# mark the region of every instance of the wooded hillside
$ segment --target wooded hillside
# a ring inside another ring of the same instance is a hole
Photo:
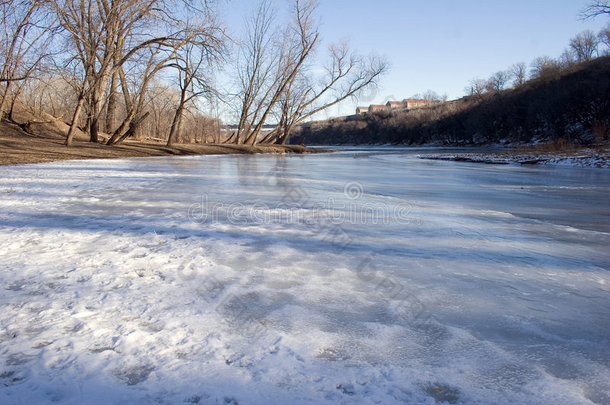
[[[590,144],[608,141],[610,125],[610,57],[606,56],[584,63],[576,64],[565,70],[550,70],[538,77],[512,89],[467,96],[461,99],[429,107],[405,111],[383,112],[346,117],[303,124],[294,130],[291,142],[312,145],[369,144],[392,144],[415,145],[430,143],[445,145],[476,145],[492,143],[525,143],[563,139],[579,144]]]

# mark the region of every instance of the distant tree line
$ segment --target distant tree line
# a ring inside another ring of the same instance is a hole
[[[493,143],[523,143],[564,139],[572,143],[585,144],[608,142],[610,130],[610,55],[576,65],[558,75],[539,77],[525,82],[521,85],[511,89],[474,95],[428,107],[406,111],[384,112],[305,123],[295,129],[291,142],[315,145],[352,144],[390,144],[417,145],[430,143],[441,145],[479,145]]]
[[[553,78],[569,70],[576,65],[589,61],[597,57],[610,55],[610,24],[597,34],[590,30],[583,31],[570,40],[569,45],[558,59],[545,56],[536,58],[530,63],[529,67],[523,62],[516,63],[506,70],[499,71],[493,74],[487,79],[473,78],[465,90],[467,96],[478,96],[520,86],[528,80]]]
[[[71,146],[77,134],[86,136],[90,141],[116,145],[129,138],[140,136],[171,144],[178,142],[284,143],[293,127],[309,117],[354,95],[377,82],[387,69],[387,63],[381,58],[359,56],[342,43],[330,47],[323,74],[313,67],[321,63],[319,25],[316,0],[290,0],[291,20],[286,22],[279,19],[269,0],[260,0],[245,25],[243,37],[231,35],[218,17],[218,4],[211,0],[0,0],[0,120],[16,122],[16,107],[23,105],[51,114],[69,125],[65,143]],[[219,106],[228,106],[240,124],[232,134],[222,131],[218,115]],[[217,84],[217,72],[226,72],[236,80],[227,84]],[[263,134],[262,127],[271,123],[277,124],[272,132]]]

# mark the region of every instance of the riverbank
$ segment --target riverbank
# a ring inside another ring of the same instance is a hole
[[[417,156],[421,159],[455,161],[489,164],[551,165],[556,165],[578,167],[587,167],[610,168],[610,147],[599,147],[597,148],[586,148],[567,151],[553,151],[543,152],[535,150],[525,150],[509,151],[497,153],[483,153],[479,152],[467,153],[455,153],[423,154]]]
[[[64,160],[99,159],[184,155],[254,154],[264,153],[279,154],[298,154],[323,152],[327,150],[309,148],[299,145],[258,145],[254,146],[246,145],[204,144],[179,144],[169,147],[159,143],[152,143],[133,141],[129,140],[118,146],[108,146],[100,144],[91,143],[78,138],[70,148],[63,145],[64,139],[52,133],[44,131],[31,131],[34,133],[26,133],[17,125],[2,123],[0,127],[0,165],[12,165],[34,163],[40,163]]]

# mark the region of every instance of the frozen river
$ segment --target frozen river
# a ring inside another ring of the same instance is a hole
[[[213,404],[325,403],[610,404],[610,171],[602,169],[481,165],[416,159],[417,150],[378,148],[327,154],[288,156],[223,156],[63,162],[0,168],[0,404],[65,403],[190,403]]]

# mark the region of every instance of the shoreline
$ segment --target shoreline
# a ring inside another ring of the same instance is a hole
[[[0,166],[45,163],[57,161],[99,159],[111,159],[164,156],[191,156],[241,154],[303,154],[332,152],[328,149],[309,148],[299,145],[258,145],[254,146],[229,144],[178,144],[168,147],[163,144],[129,141],[117,146],[109,146],[77,140],[69,147],[63,145],[63,139],[2,132],[0,136]]]
[[[602,168],[610,168],[610,148],[606,147],[601,149],[589,148],[576,149],[571,151],[517,151],[493,153],[485,152],[479,152],[424,154],[416,156],[420,159],[460,162],[503,165],[549,165],[579,167]]]
[[[75,140],[73,146],[68,147],[63,144],[65,137],[44,129],[36,134],[26,133],[11,125],[1,125],[0,130],[0,166],[46,163],[56,161],[102,159],[114,159],[142,157],[223,155],[256,154],[295,154],[328,153],[337,150],[321,147],[309,147],[301,145],[261,145],[211,144],[178,144],[168,147],[161,143],[129,140],[120,145],[110,146],[99,143],[91,143],[82,138]],[[467,152],[455,152],[423,153],[416,156],[421,159],[504,165],[514,164],[523,165],[557,165],[579,167],[610,168],[610,146],[599,146],[595,148],[581,148],[566,150],[545,150],[533,145],[526,149],[503,151],[483,151],[483,146]]]

